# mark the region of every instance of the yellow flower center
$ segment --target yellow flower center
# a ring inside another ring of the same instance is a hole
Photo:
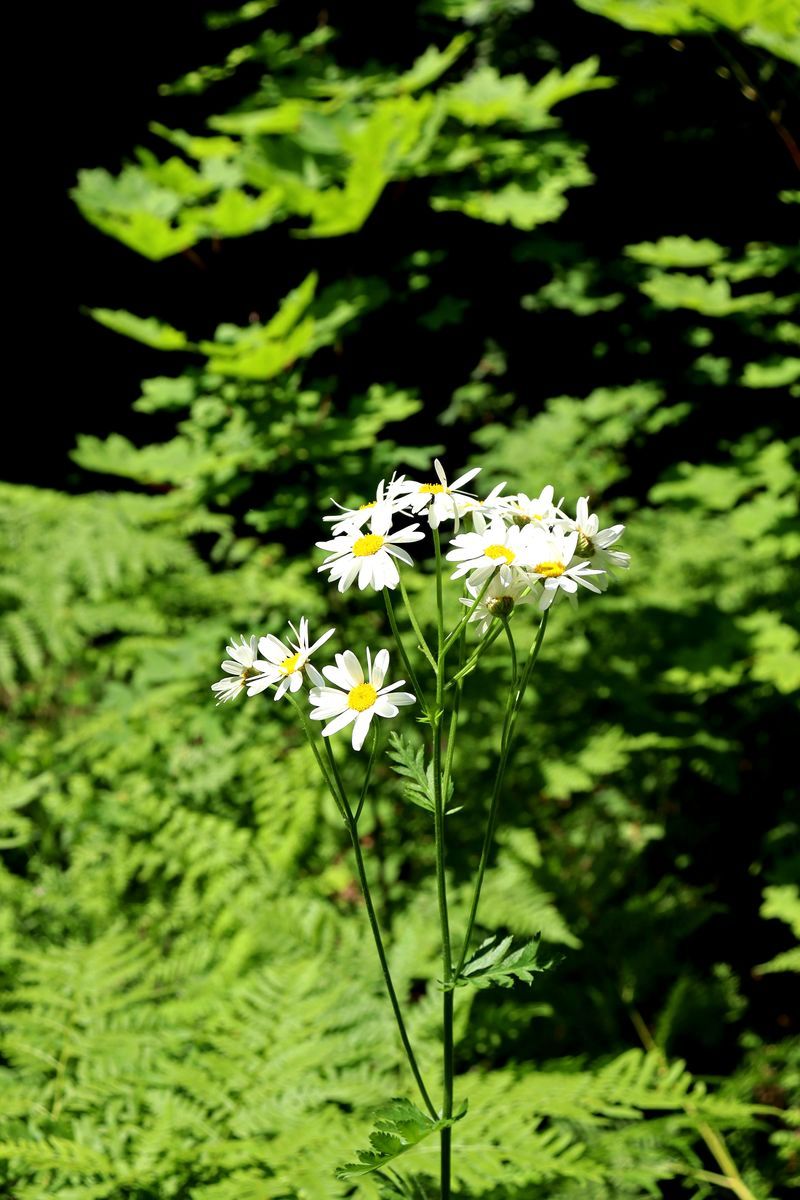
[[[487,547],[484,552],[485,556],[491,559],[503,559],[510,564],[516,557],[514,552],[507,547],[499,544],[494,544]]]
[[[366,510],[375,507],[377,502],[374,501],[359,505],[359,510]]]
[[[533,569],[535,573],[546,578],[557,577],[562,575],[566,569],[563,563],[556,561],[545,561],[536,565]]]
[[[256,673],[254,667],[244,667],[240,674],[240,678],[243,682]]]
[[[363,683],[351,689],[348,695],[348,707],[358,712],[362,712],[372,707],[376,700],[378,694],[375,688],[369,683]]]
[[[442,484],[424,484],[419,487],[419,494],[440,494],[448,490],[443,485]]]
[[[287,675],[291,674],[296,670],[298,661],[302,655],[298,652],[293,655],[286,658],[279,665],[280,669]]]
[[[356,557],[364,557],[371,556],[377,553],[384,543],[384,537],[374,534],[368,534],[360,537],[356,540],[352,548],[352,554]]]

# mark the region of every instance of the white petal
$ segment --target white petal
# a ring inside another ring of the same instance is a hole
[[[324,667],[322,671],[323,676],[338,687],[343,689],[348,692],[351,690],[354,685],[349,674],[341,665],[335,666],[328,665]]]
[[[329,724],[325,726],[322,732],[324,737],[328,737],[342,729],[355,720],[359,714],[354,709],[347,707],[338,715],[331,720]]]
[[[367,735],[374,712],[374,706],[369,709],[357,714],[353,728],[352,737],[352,745],[354,750],[360,751]]]
[[[416,703],[416,698],[412,693],[404,692],[394,692],[391,696],[391,701],[394,705],[401,706],[406,706]],[[386,693],[386,689],[378,699],[382,701]]]
[[[262,692],[276,681],[272,678],[260,676],[247,683],[247,692],[248,696],[253,696]]]
[[[344,592],[347,588],[351,586],[357,575],[359,570],[359,563],[357,559],[353,559],[348,565],[346,570],[344,571],[339,579],[338,592]]]
[[[478,467],[470,470],[457,478],[450,486],[450,491],[456,491],[462,487],[476,476],[480,472],[481,468]]]
[[[364,590],[372,582],[373,576],[374,563],[372,557],[365,557],[361,562],[358,573],[358,586],[360,590]]]
[[[341,656],[337,656],[337,661],[350,680],[350,688],[357,686],[364,682],[364,675],[361,665],[353,652],[347,649]]]
[[[328,630],[310,646],[308,648],[306,652],[309,655],[313,653],[323,645],[335,632],[335,627]]]
[[[269,635],[260,639],[258,646],[260,654],[271,663],[278,664],[292,655],[292,651],[287,647],[273,635]]]
[[[392,718],[398,716],[399,709],[387,699],[387,700],[380,698],[374,703],[374,712],[382,718]]]
[[[423,539],[425,535],[423,531],[419,529],[416,523],[389,535],[392,544],[400,542],[411,542]]]
[[[308,677],[315,687],[324,687],[324,681],[323,677],[320,673],[311,663],[307,663],[304,668]]]
[[[625,525],[615,525],[604,530],[599,533],[592,539],[595,545],[599,548],[605,548],[615,543],[622,535],[625,529]]]
[[[389,664],[389,652],[385,649],[381,649],[375,657],[372,667],[370,681],[377,691],[382,687],[384,679],[387,673]]]
[[[382,585],[392,589],[396,587],[400,578],[398,570],[392,558],[387,554],[382,565]],[[402,552],[395,551],[398,557]],[[405,559],[409,556],[404,555]]]

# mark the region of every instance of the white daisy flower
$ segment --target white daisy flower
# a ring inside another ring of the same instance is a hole
[[[561,590],[572,600],[580,585],[598,594],[602,589],[586,576],[601,576],[604,572],[592,568],[586,560],[574,559],[579,535],[576,531],[566,534],[558,530],[552,532],[539,528],[531,528],[527,547],[530,564],[528,570],[530,578],[542,580],[543,588],[539,601],[539,609],[548,609]]]
[[[471,517],[475,528],[484,529],[486,525],[486,520],[505,513],[506,499],[500,495],[506,485],[504,481],[495,487],[484,499],[474,498],[459,502],[459,515],[463,517],[467,516]]]
[[[252,635],[248,640],[241,634],[241,644],[237,644],[235,638],[226,648],[230,658],[222,662],[221,666],[228,676],[211,685],[213,691],[217,697],[217,705],[235,699],[247,685],[248,680],[255,674],[256,644],[258,639]]]
[[[446,559],[459,564],[450,578],[457,579],[469,574],[469,583],[479,589],[490,575],[499,568],[498,575],[504,587],[508,586],[519,569],[528,565],[527,548],[527,531],[513,525],[508,528],[500,517],[494,517],[487,526],[486,521],[476,519],[475,532],[455,536],[451,542],[452,549],[447,552]]]
[[[262,637],[257,645],[261,657],[253,665],[258,673],[247,681],[247,696],[257,695],[271,685],[278,684],[273,699],[280,700],[288,689],[294,694],[302,687],[305,669],[316,683],[319,677],[307,661],[335,632],[334,628],[330,629],[313,643],[309,644],[307,618],[300,619],[299,631],[292,623],[288,623],[295,640],[286,645],[273,635]]]
[[[331,533],[335,536],[353,529],[361,529],[369,522],[374,522],[378,532],[390,529],[394,514],[404,508],[402,500],[405,476],[393,477],[388,482],[381,480],[376,490],[375,499],[359,506],[355,509],[349,509],[332,501],[341,512],[324,516],[323,521],[332,523]]]
[[[399,575],[394,558],[413,566],[413,559],[399,544],[417,541],[425,536],[416,523],[391,533],[385,525],[381,513],[373,517],[368,534],[351,528],[332,540],[315,543],[318,547],[330,553],[318,571],[329,571],[329,581],[338,581],[338,591],[343,592],[357,580],[361,591],[370,585],[376,591],[385,588],[394,589],[399,581]]]
[[[388,686],[383,686],[389,663],[389,652],[384,648],[372,659],[367,648],[367,670],[366,679],[358,659],[352,651],[336,654],[336,666],[323,667],[323,674],[335,687],[322,686],[311,688],[310,697],[313,708],[310,714],[312,720],[329,721],[322,731],[325,738],[353,723],[352,746],[356,751],[361,750],[374,715],[389,719],[398,715],[399,707],[416,703],[416,698],[412,693],[397,691],[406,681],[400,680]]]
[[[466,506],[474,502],[475,496],[458,490],[479,473],[480,468],[475,468],[461,475],[450,484],[441,463],[438,459],[433,462],[438,481],[435,483],[421,483],[416,481],[406,480],[402,487],[404,507],[416,515],[426,511],[431,528],[435,529],[445,520],[454,519],[456,531]]]
[[[564,522],[570,528],[578,533],[577,553],[580,557],[590,559],[591,566],[606,570],[616,568],[628,569],[630,565],[630,555],[622,551],[608,549],[618,541],[625,529],[624,525],[620,524],[609,527],[603,530],[599,530],[599,520],[596,514],[589,514],[588,497],[580,497],[577,503],[575,520]]]
[[[482,637],[488,630],[495,619],[509,616],[517,605],[532,602],[535,598],[530,580],[519,574],[507,583],[503,583],[499,575],[492,579],[486,591],[469,618],[470,623],[477,622],[477,634]],[[460,602],[466,606],[471,607],[482,590],[471,582],[467,582],[468,597],[460,597]]]
[[[550,527],[555,523],[560,515],[560,504],[564,502],[562,497],[558,506],[554,504],[554,489],[552,485],[546,485],[538,497],[532,498],[523,493],[512,496],[506,498],[504,508],[506,515],[517,524],[523,526],[531,524],[535,527]]]

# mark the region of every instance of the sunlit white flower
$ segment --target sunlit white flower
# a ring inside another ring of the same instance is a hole
[[[498,515],[502,515],[506,506],[506,498],[500,496],[506,483],[499,484],[483,499],[476,497],[459,502],[459,513],[462,518],[468,517],[472,519],[474,528],[481,530],[485,529],[487,522]]]
[[[507,527],[501,518],[496,517],[488,523],[476,520],[476,532],[454,536],[446,558],[458,565],[450,578],[455,579],[468,575],[470,584],[479,588],[496,569],[504,587],[509,584],[520,569],[527,565],[527,531],[514,525]]]
[[[521,604],[532,602],[535,598],[531,581],[519,574],[507,583],[503,583],[499,575],[493,577],[483,596],[475,607],[469,618],[469,623],[476,622],[478,636],[484,636],[496,618],[507,618],[515,608]],[[459,598],[462,604],[472,608],[482,589],[469,582],[466,586],[470,596]]]
[[[278,701],[288,690],[295,694],[303,685],[304,670],[311,674],[308,659],[336,632],[332,627],[313,643],[309,644],[307,619],[302,617],[299,624],[299,630],[290,622],[288,623],[295,640],[285,644],[272,634],[259,639],[258,647],[260,658],[253,664],[257,674],[247,680],[247,696],[257,695],[271,685],[278,684],[273,698]],[[316,683],[316,671],[312,677]]]
[[[374,716],[392,718],[398,714],[399,707],[415,703],[416,698],[412,693],[397,691],[406,681],[400,680],[388,686],[383,686],[389,663],[389,653],[384,648],[372,659],[368,648],[366,678],[358,659],[351,650],[336,655],[336,666],[323,667],[323,674],[335,687],[322,686],[311,688],[310,699],[313,707],[310,715],[313,720],[329,721],[322,731],[325,738],[353,723],[352,746],[357,751],[361,749]]]
[[[552,485],[546,485],[538,497],[532,498],[523,493],[505,498],[504,510],[508,518],[522,526],[531,524],[535,527],[550,527],[555,523],[560,514],[560,508],[554,504],[554,489]]]
[[[589,559],[591,566],[604,570],[616,568],[628,569],[630,565],[630,555],[622,551],[608,549],[618,541],[625,529],[624,525],[620,524],[609,527],[603,530],[599,530],[599,520],[596,514],[589,514],[588,497],[580,497],[577,503],[575,521],[568,520],[564,523],[579,534],[576,553],[581,557]]]
[[[459,490],[479,473],[480,468],[475,468],[463,474],[449,484],[441,463],[438,459],[433,462],[438,482],[421,483],[416,481],[406,480],[402,486],[404,506],[416,515],[426,511],[431,528],[435,529],[445,520],[454,519],[456,531],[466,506],[470,504],[476,499],[470,494]]]
[[[254,664],[256,657],[256,647],[257,639],[254,635],[248,639],[241,635],[241,643],[237,644],[235,637],[226,648],[230,658],[222,662],[221,667],[227,673],[226,677],[211,685],[213,691],[217,697],[217,705],[236,698],[247,685],[248,680],[255,674]]]
[[[574,558],[579,534],[575,531],[565,534],[559,528],[550,533],[546,529],[526,527],[531,530],[528,545],[530,579],[542,580],[542,591],[539,601],[539,609],[548,609],[561,590],[572,600],[579,584],[598,594],[602,589],[587,576],[603,576],[603,571],[592,568],[589,561]]]
[[[369,532],[365,533],[357,529],[350,529],[333,539],[315,544],[330,553],[318,571],[329,571],[329,581],[338,581],[338,591],[343,592],[357,581],[361,591],[369,586],[375,590],[394,589],[399,581],[399,575],[394,558],[413,566],[413,560],[400,544],[419,541],[425,534],[414,524],[393,532],[385,528],[381,514],[372,518]]]
[[[403,501],[405,476],[393,477],[389,481],[381,480],[376,490],[375,499],[359,506],[355,509],[349,509],[333,501],[340,512],[323,516],[323,520],[332,523],[331,533],[335,536],[354,529],[361,529],[368,523],[372,522],[378,533],[390,528],[394,514],[404,508]]]

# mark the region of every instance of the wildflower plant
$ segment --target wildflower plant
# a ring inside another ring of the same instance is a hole
[[[316,544],[327,556],[318,568],[343,593],[353,587],[383,593],[393,648],[342,648],[326,666],[312,663],[336,632],[330,628],[312,642],[305,616],[283,641],[274,636],[233,639],[222,667],[228,676],[212,686],[219,703],[272,691],[276,700],[287,697],[296,710],[323,779],[350,836],[370,927],[399,1036],[423,1106],[397,1099],[376,1114],[371,1147],[338,1171],[344,1181],[387,1168],[395,1159],[432,1134],[440,1138],[440,1196],[450,1200],[454,1124],[466,1115],[466,1102],[456,1105],[454,1067],[454,1003],[458,989],[528,982],[544,967],[537,959],[538,939],[517,947],[508,936],[473,945],[482,889],[492,849],[517,723],[554,608],[565,599],[575,607],[582,592],[597,596],[606,590],[612,571],[629,567],[629,555],[609,548],[620,540],[624,525],[601,530],[585,496],[578,499],[573,518],[548,484],[537,496],[505,495],[501,484],[483,498],[463,490],[479,472],[467,470],[450,483],[440,461],[435,461],[435,481],[421,483],[401,476],[379,482],[373,500],[323,516],[334,537]],[[441,950],[441,1095],[435,1099],[418,1063],[389,966],[364,861],[359,824],[384,740],[381,724],[399,719],[404,709],[428,728],[426,763],[404,738],[393,732],[388,755],[398,775],[413,781],[424,807],[432,813]],[[457,792],[453,768],[464,679],[480,669],[487,649],[503,636],[511,667],[483,842],[464,929],[455,930],[451,921],[446,870],[446,816],[470,811]],[[429,526],[434,560],[435,630],[426,630],[412,606],[402,572],[419,570],[421,544],[427,536],[420,523]],[[338,733],[348,734],[352,751],[369,750],[357,801],[349,794],[333,743]],[[445,588],[458,588],[459,614],[448,629]],[[394,596],[399,592],[414,642],[401,636]],[[525,654],[518,653],[517,640],[529,643]],[[391,656],[405,676],[396,679]]]

